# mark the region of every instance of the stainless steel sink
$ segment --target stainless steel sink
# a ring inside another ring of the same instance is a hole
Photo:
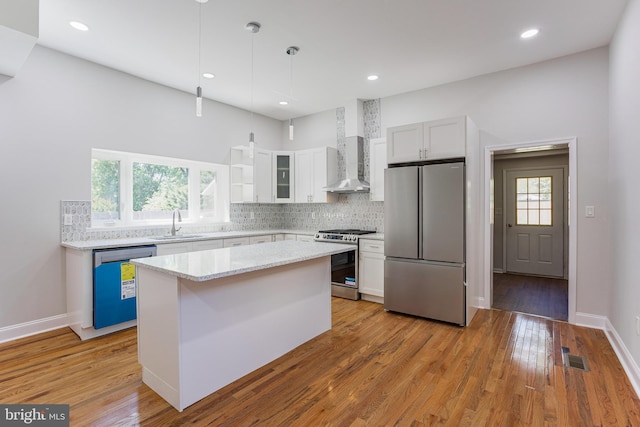
[[[172,240],[185,239],[201,237],[203,236],[199,234],[179,234],[175,235],[171,235],[153,236],[149,237],[154,240]]]

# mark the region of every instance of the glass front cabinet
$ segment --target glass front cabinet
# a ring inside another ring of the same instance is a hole
[[[274,187],[274,203],[294,203],[294,185],[293,181],[294,173],[294,152],[286,152],[276,151],[272,153],[273,157]]]

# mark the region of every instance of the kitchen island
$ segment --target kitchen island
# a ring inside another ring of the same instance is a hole
[[[352,245],[312,242],[282,241],[259,245],[235,247],[132,260],[138,267],[138,358],[143,370],[143,381],[179,411],[280,356],[331,328],[331,299],[330,292],[331,274],[330,255],[356,249]]]

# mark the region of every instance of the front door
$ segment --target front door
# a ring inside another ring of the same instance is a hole
[[[558,277],[564,277],[564,220],[565,180],[563,168],[550,168],[548,169],[516,170],[506,170],[506,216],[506,272]]]

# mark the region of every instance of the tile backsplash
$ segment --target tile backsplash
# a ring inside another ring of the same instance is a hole
[[[61,242],[89,240],[86,238],[87,230],[91,224],[91,201],[61,201],[60,227],[61,233]],[[65,215],[71,215],[72,225],[64,225],[64,221]]]
[[[136,228],[120,228],[91,230],[91,201],[61,201],[60,227],[61,231],[61,242],[116,239],[127,238],[156,236],[166,234],[170,227],[167,225],[155,226],[147,226]],[[204,224],[202,225],[185,225],[184,228],[190,233],[200,233],[232,230],[232,224]],[[65,215],[72,215],[72,225],[64,225],[64,221]]]
[[[307,230],[315,230],[331,228],[360,228],[383,232],[383,202],[370,202],[368,192],[358,194],[338,194],[336,203],[313,203],[271,204],[231,204],[231,230],[280,229]]]
[[[335,228],[358,228],[383,232],[383,202],[370,202],[368,192],[358,194],[338,194],[336,203],[282,204],[231,204],[230,217],[231,222],[226,224],[192,225],[187,226],[188,233],[272,229],[315,230]],[[168,226],[115,229],[90,230],[91,212],[89,201],[61,201],[61,242],[114,239],[152,236],[166,234],[168,230]],[[73,215],[73,225],[68,226],[63,225],[65,213]]]
[[[336,194],[336,203],[260,204],[251,203],[241,204],[231,204],[229,224],[187,225],[189,233],[269,229],[315,230],[335,228],[359,228],[384,232],[384,202],[373,202],[369,200],[369,193]],[[91,230],[91,201],[61,201],[61,242],[111,239],[133,237],[144,237],[164,234],[168,231],[167,226],[118,229],[108,230]],[[369,181],[369,140],[381,137],[380,118],[380,99],[363,101],[364,125],[364,178]],[[344,155],[345,145],[345,108],[336,108],[336,132],[339,178],[343,180],[345,173]],[[72,215],[72,225],[64,226],[65,215]]]
[[[359,194],[339,194],[337,202],[324,204],[315,203],[282,205],[285,219],[283,228],[298,229],[309,229],[313,230],[339,228],[358,228],[383,232],[383,202],[369,202],[369,193],[361,193]]]

